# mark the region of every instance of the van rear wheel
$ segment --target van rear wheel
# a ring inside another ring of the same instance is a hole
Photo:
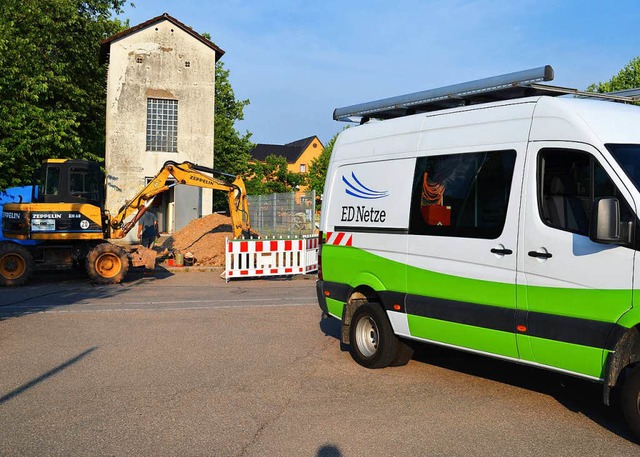
[[[406,364],[410,359],[413,352],[411,348],[394,334],[390,323],[384,311],[379,305],[372,303],[366,303],[357,308],[353,315],[350,327],[350,352],[354,360],[359,364],[367,368],[383,368],[389,366],[397,366]]]
[[[636,439],[636,440],[640,441],[640,363],[638,363],[631,371],[624,381],[621,400],[622,404],[622,409],[625,420],[630,430]]]

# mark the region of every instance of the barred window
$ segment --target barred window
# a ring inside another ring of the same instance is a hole
[[[178,100],[157,99],[149,98],[147,101],[147,118],[146,141],[146,151],[173,152],[177,152]]]

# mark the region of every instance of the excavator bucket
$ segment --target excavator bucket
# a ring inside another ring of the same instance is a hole
[[[143,266],[148,269],[152,270],[155,268],[157,253],[155,250],[147,248],[143,246],[138,246],[137,248],[129,253],[130,260],[133,267],[141,267]]]

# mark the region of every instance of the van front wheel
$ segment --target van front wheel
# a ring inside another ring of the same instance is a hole
[[[622,392],[622,409],[625,420],[630,430],[636,439],[636,440],[640,441],[640,362],[631,371],[624,381]]]
[[[412,351],[408,353],[408,346],[396,336],[383,309],[378,305],[371,303],[366,303],[357,308],[351,320],[350,331],[350,352],[354,360],[359,364],[367,368],[381,368],[406,364],[411,357]]]

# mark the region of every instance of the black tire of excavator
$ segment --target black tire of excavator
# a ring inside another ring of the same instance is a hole
[[[15,287],[24,285],[28,282],[33,271],[34,265],[33,258],[30,252],[24,247],[12,242],[0,242],[0,286],[5,287]]]
[[[99,284],[117,284],[121,282],[127,274],[129,267],[129,258],[124,250],[118,246],[108,243],[100,243],[90,250],[86,258],[85,263],[86,271],[92,282]]]

